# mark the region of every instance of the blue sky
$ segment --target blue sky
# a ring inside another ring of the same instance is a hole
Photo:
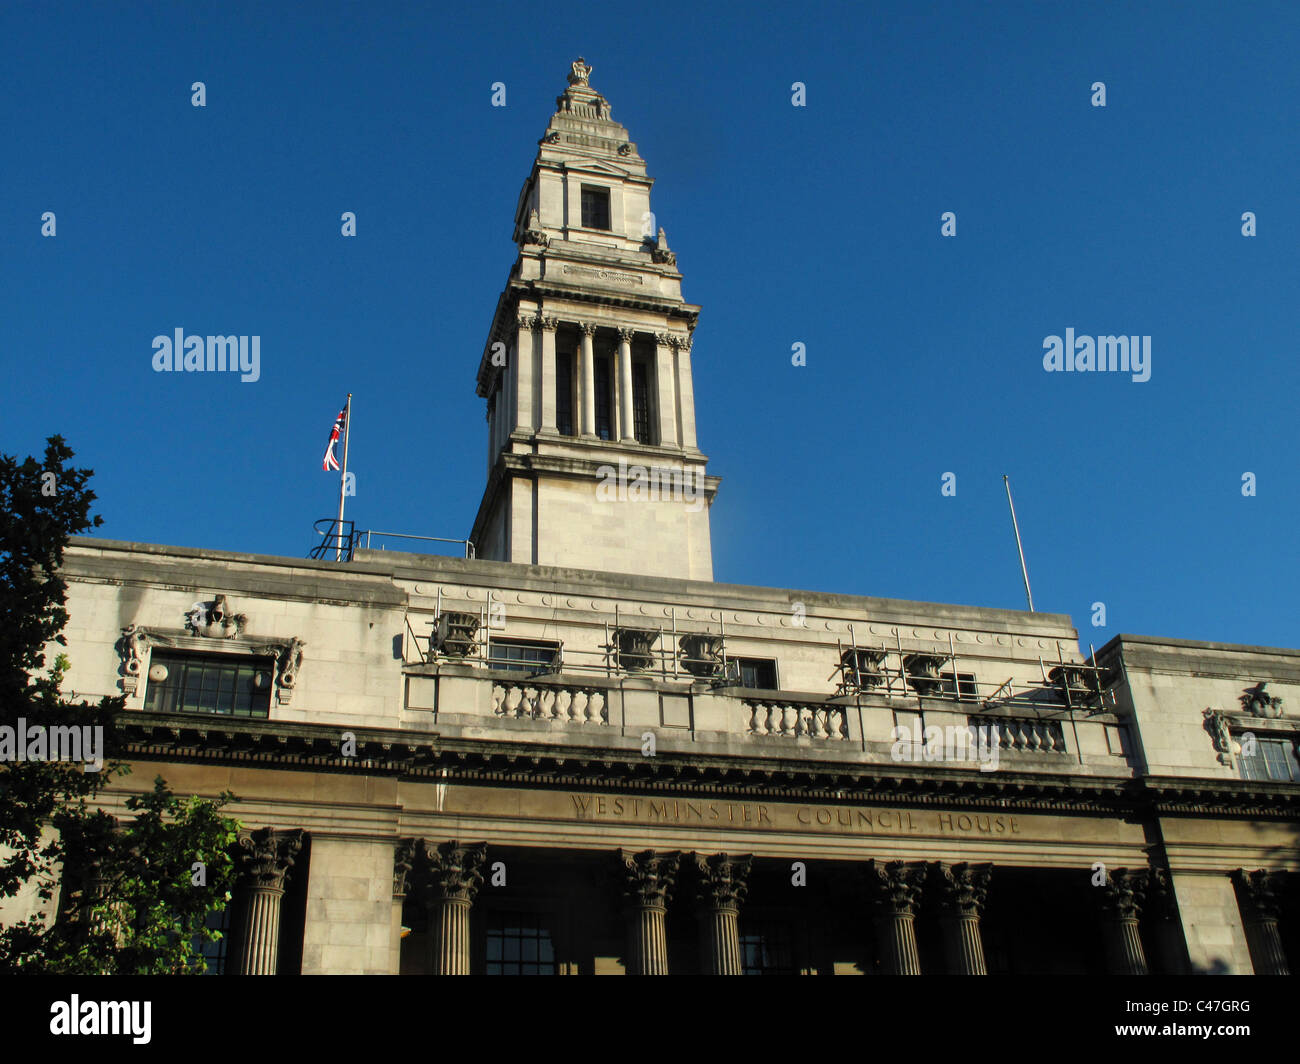
[[[1300,6],[1280,4],[726,4],[477,5],[221,3],[95,5],[9,2],[0,7],[0,352],[6,385],[0,451],[28,455],[59,431],[93,470],[106,537],[304,557],[315,518],[333,514],[338,482],[319,468],[326,435],[346,391],[355,392],[350,513],[363,528],[465,537],[483,491],[486,429],[473,378],[496,299],[514,257],[511,214],[571,60],[581,54],[656,178],[653,202],[701,315],[693,352],[700,444],[724,483],[712,513],[715,577],[723,581],[1021,609],[1025,602],[1000,474],[1011,474],[1037,608],[1071,614],[1087,647],[1119,632],[1296,646],[1297,424],[1300,248]],[[175,330],[261,336],[261,380],[153,372],[151,339]],[[1152,378],[1044,372],[1043,339],[1066,332],[1152,336]],[[339,235],[342,211],[357,212],[357,238]],[[206,82],[207,107],[190,106],[192,82]],[[956,212],[957,236],[940,236],[942,212]],[[56,212],[57,236],[40,236],[43,211]],[[791,106],[792,82],[807,84],[807,107]],[[1090,106],[1093,82],[1106,83],[1107,107]],[[1242,236],[1242,212],[1256,212],[1258,236]],[[807,344],[807,366],[791,366],[791,343]],[[507,107],[489,106],[496,81],[507,85]],[[1089,623],[1095,601],[1106,603],[1106,627]],[[943,473],[956,473],[957,495],[940,494]],[[1242,496],[1242,473],[1256,474],[1257,495]]]

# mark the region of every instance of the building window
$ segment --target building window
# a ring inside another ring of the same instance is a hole
[[[941,673],[941,678],[943,683],[942,694],[950,698],[954,697],[961,701],[978,701],[977,689],[974,674],[962,673],[957,673],[954,680],[954,672]]]
[[[765,921],[760,923],[748,923],[741,928],[740,942],[743,975],[793,975],[798,973],[794,965],[791,933],[787,926]]]
[[[651,444],[649,389],[647,365],[644,361],[633,362],[632,375],[634,436],[637,442]]]
[[[1256,737],[1253,750],[1247,754],[1248,744],[1243,743],[1243,751],[1238,759],[1239,770],[1242,778],[1248,780],[1300,782],[1300,762],[1297,758],[1295,741],[1291,738],[1262,738]],[[1241,741],[1240,737],[1234,737],[1237,741]]]
[[[155,712],[207,713],[240,717],[268,718],[275,659],[226,655],[186,654],[156,650],[151,655],[148,684],[144,705],[145,710]]]
[[[488,663],[490,668],[506,671],[533,673],[545,671],[554,665],[558,657],[559,643],[543,641],[492,639],[489,646]]]
[[[583,186],[581,190],[581,205],[582,227],[605,230],[610,230],[610,194],[608,189],[588,186]]]
[[[594,393],[596,428],[596,433],[599,438],[606,440],[612,439],[611,405],[612,393],[612,362],[608,356],[594,357]]]
[[[776,663],[774,659],[732,658],[738,669],[741,687],[762,690],[778,690]]]
[[[573,416],[573,353],[556,352],[556,421],[558,433],[565,435],[574,435]]]
[[[558,975],[553,940],[546,915],[537,913],[503,912],[489,910],[485,915],[486,925],[486,975]]]
[[[208,929],[220,932],[221,937],[217,941],[195,940],[193,946],[194,952],[201,956],[207,966],[202,974],[213,975],[226,975],[231,921],[230,915],[233,901],[218,911],[209,911],[204,924]]]

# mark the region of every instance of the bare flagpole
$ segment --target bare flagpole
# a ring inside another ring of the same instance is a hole
[[[1023,549],[1008,477],[1005,473],[1003,478],[1011,514],[1027,598],[1029,612],[1034,612],[1034,607]]]
[[[336,561],[342,561],[342,546],[343,526],[348,463],[348,447],[350,431],[351,417],[350,409],[352,393],[348,393],[344,413],[344,444],[340,486],[338,513],[338,521],[336,531]]]

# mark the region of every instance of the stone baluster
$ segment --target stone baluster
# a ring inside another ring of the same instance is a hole
[[[1263,975],[1289,975],[1290,971],[1280,935],[1278,916],[1279,905],[1277,896],[1283,889],[1283,873],[1264,869],[1249,871],[1243,869],[1233,872],[1233,878],[1243,919],[1247,942],[1255,973]]]
[[[468,975],[470,970],[469,914],[483,878],[480,869],[486,855],[486,843],[463,845],[453,840],[439,844],[422,841],[420,848],[420,888],[428,916],[428,972],[437,975]]]
[[[926,877],[926,868],[920,864],[870,861],[867,868],[867,878],[875,912],[875,924],[880,945],[883,974],[921,975],[915,936],[914,921],[921,887]]]
[[[1148,969],[1145,954],[1139,931],[1139,918],[1147,887],[1148,877],[1147,870],[1118,869],[1107,875],[1106,883],[1100,888],[1107,962],[1112,974],[1129,975],[1147,975]]]
[[[623,887],[628,939],[626,972],[630,975],[668,975],[668,962],[665,923],[666,907],[675,884],[680,857],[678,852],[662,853],[650,850],[637,853],[619,849],[618,854],[623,870]]]
[[[942,921],[948,970],[950,974],[987,975],[979,919],[985,903],[992,864],[952,864],[937,863],[935,869],[942,909]]]
[[[271,975],[277,973],[281,906],[286,877],[302,847],[303,832],[299,830],[276,832],[269,828],[240,832],[235,853],[238,872],[236,891],[237,911],[240,917],[234,937],[235,955],[230,969],[242,975]]]
[[[702,972],[711,975],[743,975],[738,920],[739,911],[748,890],[747,880],[752,862],[752,855],[732,856],[721,854],[706,856],[695,854],[694,861],[697,877],[697,909],[701,928]]]

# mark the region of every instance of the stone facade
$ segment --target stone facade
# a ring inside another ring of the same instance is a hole
[[[1019,973],[1284,972],[1300,961],[1300,769],[1291,777],[1300,725],[1300,651],[1118,636],[1087,660],[1068,616],[713,583],[707,517],[717,480],[705,477],[704,506],[637,496],[602,498],[600,466],[637,463],[699,472],[690,376],[691,335],[699,308],[682,302],[676,260],[663,233],[641,236],[651,186],[642,160],[577,62],[515,212],[519,252],[479,364],[479,394],[489,401],[489,470],[470,560],[359,550],[340,563],[78,538],[66,552],[68,689],[83,697],[126,696],[122,739],[138,770],[105,792],[103,806],[122,817],[125,798],[161,773],[175,792],[239,796],[241,878],[223,971],[326,973]],[[593,413],[595,357],[607,358],[601,424]],[[553,385],[568,352],[569,410]],[[645,441],[625,433],[639,397]]]

